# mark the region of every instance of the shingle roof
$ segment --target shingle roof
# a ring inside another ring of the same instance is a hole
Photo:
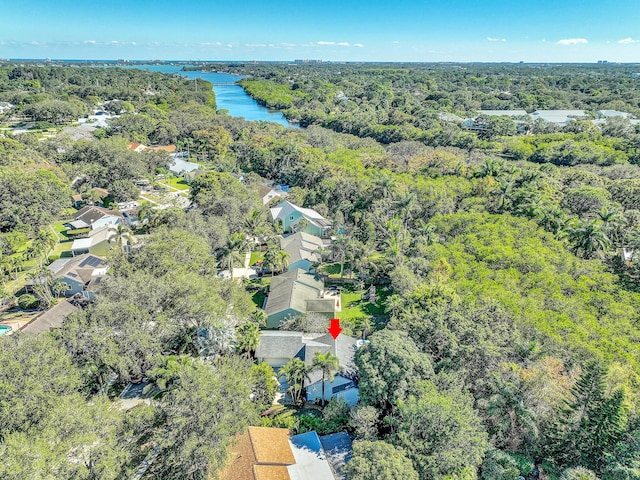
[[[21,332],[32,334],[36,334],[57,328],[61,328],[63,321],[72,313],[79,309],[64,299],[63,300],[42,314],[36,317],[20,329]]]
[[[108,210],[103,208],[92,205],[88,205],[77,211],[74,217],[76,221],[80,220],[89,225],[102,218],[108,216],[114,216],[122,218],[122,214],[117,211]]]
[[[324,290],[324,283],[313,275],[308,273],[301,269],[296,269],[273,278],[271,283],[270,290],[265,310],[268,316],[286,310],[290,308],[296,311],[303,312],[307,312],[307,301],[319,299],[320,291]]]
[[[47,267],[52,273],[54,278],[58,278],[68,276],[75,279],[79,279],[84,283],[90,281],[93,274],[96,269],[105,269],[107,266],[103,259],[91,254],[84,254],[69,258],[62,258],[55,261]],[[31,286],[42,280],[36,279],[27,281],[26,285]]]
[[[289,444],[289,430],[285,428],[249,427],[248,431],[254,453],[256,460],[259,464],[282,465],[290,465],[296,462]]]
[[[300,332],[278,330],[274,331],[264,331],[260,332],[260,338],[255,357],[262,358],[301,358],[308,366],[312,364],[316,351],[323,354],[330,352],[340,360],[340,371],[349,376],[355,372],[354,355],[358,345],[358,339],[342,334],[335,341],[330,334],[304,334]],[[310,383],[315,383],[316,379]]]
[[[293,358],[297,356],[303,347],[303,336],[302,332],[281,331],[261,331],[259,343],[256,352],[256,357],[261,358]]]
[[[298,232],[281,239],[281,249],[285,251],[289,254],[289,261],[291,265],[303,259],[315,262],[320,260],[319,248],[323,247],[323,242],[321,238],[302,232]]]

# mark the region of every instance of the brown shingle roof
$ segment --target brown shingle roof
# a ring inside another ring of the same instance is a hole
[[[295,464],[295,459],[289,443],[289,430],[283,428],[249,427],[247,434],[236,436],[236,442],[232,448],[227,466],[220,474],[220,480],[290,480],[287,465]]]
[[[254,476],[255,480],[290,480],[290,477],[287,466],[278,466],[254,465]]]
[[[255,480],[253,469],[256,463],[256,460],[248,433],[237,436],[235,444],[230,448],[230,457],[226,467],[220,474],[220,480]]]
[[[253,427],[249,427],[249,435],[257,463],[261,464],[278,465],[291,465],[296,463],[289,442],[289,430],[284,428]]]

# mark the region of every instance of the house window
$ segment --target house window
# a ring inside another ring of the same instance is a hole
[[[294,216],[290,216],[290,221],[293,221],[294,220]]]

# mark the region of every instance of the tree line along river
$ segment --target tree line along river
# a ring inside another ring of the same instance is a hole
[[[141,65],[129,66],[125,68],[137,68],[157,72],[182,75],[190,79],[200,78],[213,84],[213,88],[216,98],[217,109],[227,110],[231,116],[244,118],[250,121],[267,121],[276,122],[286,126],[298,127],[296,125],[290,124],[280,111],[269,109],[261,105],[247,94],[241,86],[234,83],[244,77],[225,73],[196,71],[182,71],[182,65],[165,65]]]

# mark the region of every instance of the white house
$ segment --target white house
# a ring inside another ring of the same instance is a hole
[[[74,221],[68,223],[71,228],[78,229],[86,228],[97,229],[107,225],[111,225],[116,226],[123,222],[123,217],[120,212],[107,209],[93,205],[88,205],[77,211],[74,217]]]

